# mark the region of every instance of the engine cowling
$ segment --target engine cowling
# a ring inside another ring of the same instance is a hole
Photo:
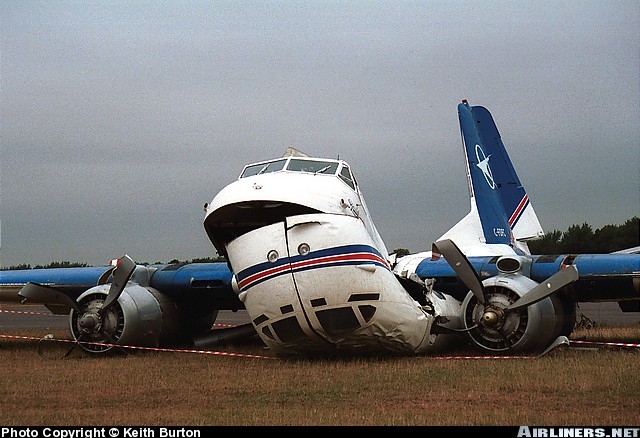
[[[570,335],[575,323],[575,307],[564,302],[561,296],[555,294],[524,308],[509,311],[506,308],[539,284],[524,275],[514,274],[494,276],[482,282],[485,292],[485,305],[481,304],[473,293],[469,291],[462,304],[462,312],[465,328],[469,329],[468,334],[472,341],[483,349],[496,352],[511,351],[534,351],[543,349],[561,335]]]
[[[210,313],[196,320],[188,319],[175,303],[166,296],[153,288],[130,283],[124,289],[116,302],[102,314],[98,312],[103,305],[110,288],[109,284],[100,285],[87,290],[78,299],[79,310],[72,309],[69,320],[71,333],[83,350],[92,353],[103,353],[113,350],[118,345],[126,345],[148,347],[157,347],[171,344],[180,340],[186,336],[192,336],[195,330],[210,328],[217,316],[217,312]]]

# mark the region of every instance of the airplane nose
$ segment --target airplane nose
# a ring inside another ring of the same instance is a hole
[[[232,264],[237,273],[240,295],[258,333],[267,346],[275,352],[283,354],[333,354],[338,351],[414,351],[423,342],[428,325],[425,315],[398,282],[361,221],[355,217],[317,213],[298,216],[254,230],[235,238],[226,247]]]

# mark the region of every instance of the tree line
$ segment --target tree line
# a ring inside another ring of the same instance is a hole
[[[607,225],[594,231],[590,224],[573,225],[564,232],[554,230],[546,233],[542,238],[527,241],[531,254],[604,254],[640,246],[640,217],[633,217],[621,225]],[[410,254],[409,249],[399,248],[393,251],[398,257]]]
[[[640,217],[636,216],[619,225],[607,225],[599,229],[594,230],[592,226],[585,222],[581,225],[572,225],[564,232],[554,230],[546,233],[542,238],[527,242],[532,254],[565,254],[598,253],[602,254],[640,246]],[[88,263],[75,263],[67,261],[61,261],[43,265],[37,265],[32,268],[28,263],[9,267],[1,270],[40,269],[51,268],[88,267]],[[182,261],[176,259],[172,260],[167,264],[190,263],[208,263],[225,261],[224,257],[205,257]],[[408,249],[399,248],[393,251],[400,256],[409,254]],[[155,264],[165,264],[160,261]],[[147,265],[150,263],[141,263]]]
[[[44,265],[34,265],[33,267],[29,264],[23,264],[2,268],[0,270],[15,270],[38,269],[61,268],[84,267],[91,267],[91,265],[84,263],[65,261],[59,261]],[[203,258],[196,258],[189,260],[181,261],[177,259],[174,259],[167,263],[163,262],[155,262],[154,264],[162,265],[163,264],[209,263],[226,261],[225,257],[205,257]],[[138,263],[142,265],[149,265],[152,263],[146,262]]]
[[[564,232],[554,230],[545,234],[542,238],[527,242],[532,254],[549,254],[584,253],[591,254],[598,253],[603,254],[640,246],[640,218],[636,216],[628,220],[623,225],[608,225],[595,230],[586,222],[581,225],[573,225]]]

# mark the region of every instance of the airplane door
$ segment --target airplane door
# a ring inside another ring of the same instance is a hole
[[[385,290],[391,290],[396,282],[385,261],[376,249],[373,241],[362,221],[355,217],[343,215],[319,214],[310,214],[291,217],[287,218],[287,240],[295,287],[306,318],[314,331],[322,337],[332,343],[343,340],[345,335],[367,326],[377,309],[376,302],[382,299]]]
[[[240,295],[259,335],[270,347],[277,348],[278,344],[297,345],[312,340],[316,342],[319,340],[309,325],[300,302],[293,276],[287,243],[287,234],[284,221],[248,232],[228,243],[227,250],[230,262],[237,277]]]

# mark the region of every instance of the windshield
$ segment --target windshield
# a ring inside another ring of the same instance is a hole
[[[302,158],[281,158],[274,160],[247,165],[240,176],[242,178],[285,170],[295,172],[301,172],[317,174],[331,175],[335,175],[339,166],[339,161],[318,160],[314,160]],[[349,175],[349,171],[346,167],[346,174],[344,168],[340,177],[353,187],[353,182],[347,182],[351,177],[345,178],[345,175]]]
[[[319,173],[333,175],[336,171],[338,166],[338,162],[324,161],[314,161],[302,159],[291,159],[287,167],[287,170],[292,171],[299,171],[313,173]]]
[[[242,178],[266,173],[275,172],[283,169],[287,159],[280,159],[272,161],[255,164],[246,166],[242,173],[240,177]]]

